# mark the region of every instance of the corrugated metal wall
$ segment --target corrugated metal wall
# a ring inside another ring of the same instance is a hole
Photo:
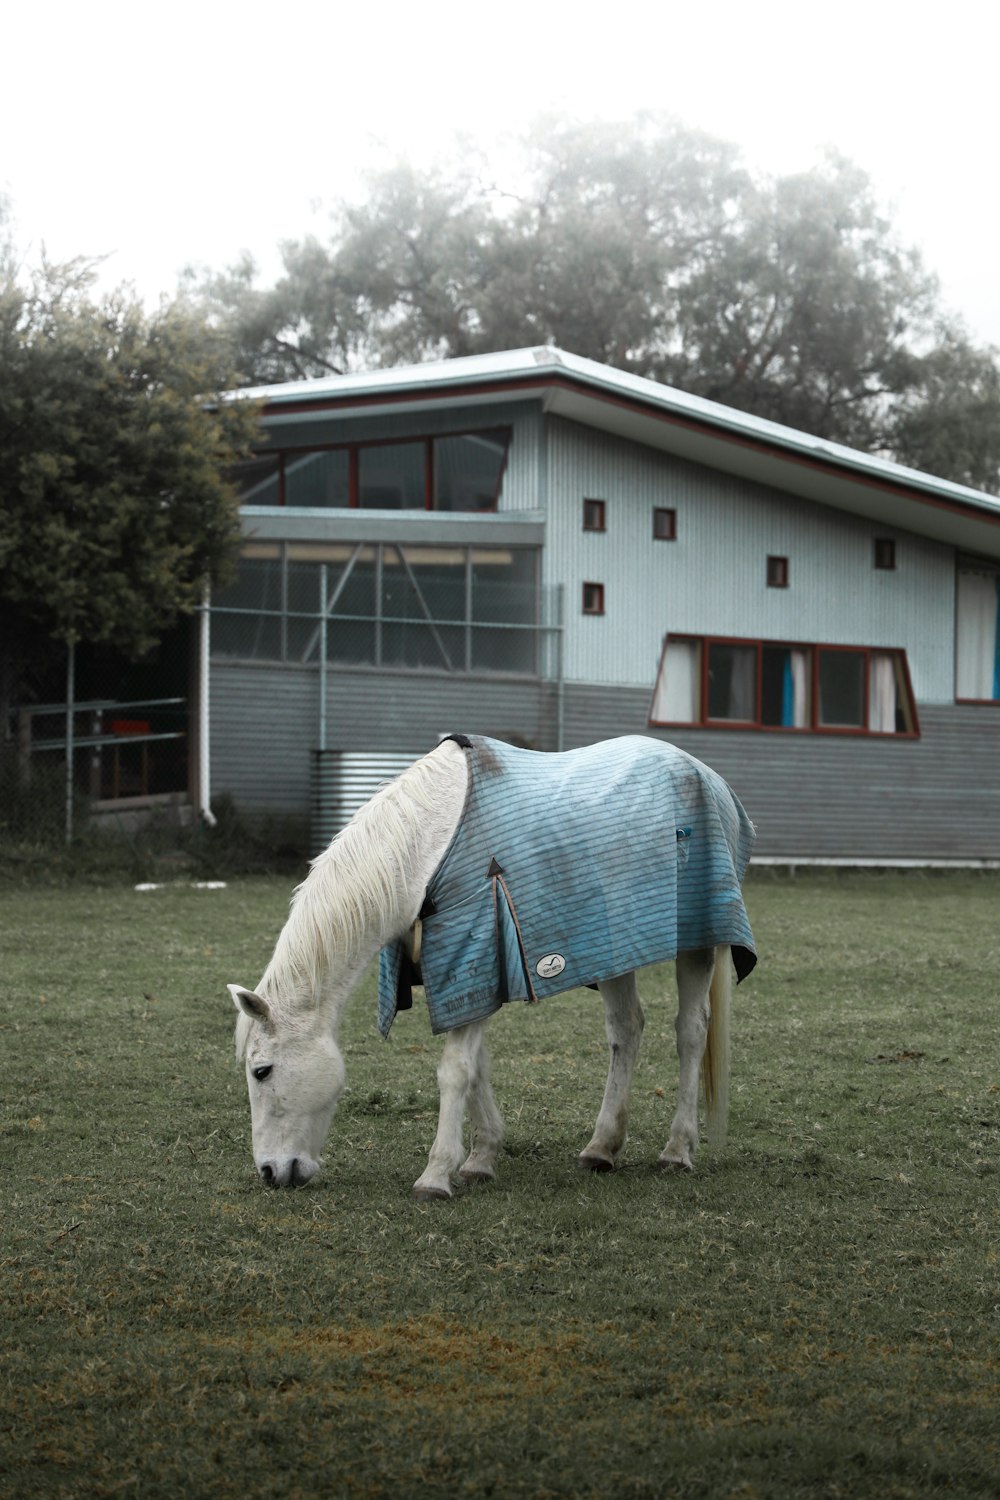
[[[480,733],[549,748],[555,711],[555,685],[501,675],[478,678],[432,672],[357,671],[329,669],[327,745],[333,749],[423,754],[448,732]],[[211,782],[213,795],[228,792],[241,806],[258,811],[306,813],[310,796],[310,758],[318,743],[319,675],[315,668],[214,660],[211,669]]]
[[[567,684],[565,696],[566,748],[623,733],[651,733],[675,743],[717,769],[733,786],[758,828],[757,852],[762,856],[809,859],[908,860],[1000,860],[1000,708],[920,705],[921,737],[917,740],[855,736],[771,734],[729,730],[651,731],[646,727],[649,694],[622,688]]]
[[[716,768],[735,789],[758,827],[757,853],[762,857],[875,861],[1000,860],[1000,708],[920,705],[921,739],[775,734],[720,730],[651,732],[647,727],[649,691],[618,686],[566,684],[564,703],[565,748],[627,733],[658,733]],[[510,678],[478,679],[437,674],[330,670],[330,746],[343,749],[422,754],[447,732],[483,733],[551,750],[556,744],[557,703],[555,686]],[[212,669],[212,791],[230,793],[247,810],[306,814],[310,803],[310,756],[317,743],[318,673],[302,668],[216,662]]]
[[[915,695],[921,702],[949,702],[953,699],[954,550],[904,533],[887,533],[896,537],[896,569],[878,572],[873,566],[873,540],[887,530],[821,505],[803,501],[553,417],[548,425],[546,581],[566,584],[565,676],[572,681],[653,686],[664,635],[669,631],[766,639],[907,648]],[[605,499],[608,530],[596,534],[582,531],[582,499]],[[652,540],[652,511],[659,506],[677,510],[677,541]],[[606,614],[592,618],[581,613],[582,582],[603,583]],[[789,588],[766,587],[767,555],[789,558]]]

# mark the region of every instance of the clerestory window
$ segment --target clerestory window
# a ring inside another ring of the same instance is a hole
[[[254,456],[233,475],[244,507],[332,508],[488,512],[497,507],[511,435],[510,428],[496,428],[430,437],[330,447],[276,449]]]

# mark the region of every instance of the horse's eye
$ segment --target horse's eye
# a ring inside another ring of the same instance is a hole
[[[253,1077],[258,1081],[263,1081],[271,1074],[273,1065],[264,1065],[253,1069]]]

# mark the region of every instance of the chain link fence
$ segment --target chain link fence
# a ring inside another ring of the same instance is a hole
[[[313,544],[251,542],[243,548],[238,581],[212,602],[212,654],[232,659],[440,670],[469,673],[481,671],[555,677],[559,659],[544,647],[561,624],[558,591],[541,589],[538,579],[538,552],[535,548],[435,547],[383,543]]]

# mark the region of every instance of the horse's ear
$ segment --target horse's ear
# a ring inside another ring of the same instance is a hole
[[[256,993],[236,984],[229,984],[227,987],[231,995],[236,1008],[241,1011],[251,1020],[269,1027],[271,1023],[271,1011],[266,1001]]]

